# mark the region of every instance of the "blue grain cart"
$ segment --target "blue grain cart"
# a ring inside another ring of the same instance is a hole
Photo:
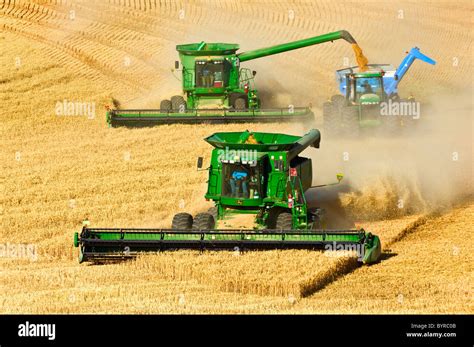
[[[369,64],[364,72],[358,67],[353,67],[337,70],[336,75],[340,94],[333,95],[330,100],[323,104],[323,113],[324,127],[327,132],[334,135],[347,134],[358,135],[361,129],[381,126],[390,133],[396,132],[419,118],[419,107],[412,96],[403,100],[398,93],[398,86],[413,63],[417,59],[433,65],[437,64],[434,60],[420,52],[419,47],[413,47],[397,68],[390,64]]]

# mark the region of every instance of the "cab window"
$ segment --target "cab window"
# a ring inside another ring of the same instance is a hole
[[[227,62],[223,60],[209,60],[211,61],[198,60],[195,67],[196,75],[195,73],[196,82],[195,80],[196,87],[211,88],[221,88],[227,86],[228,74],[228,69],[226,68]]]

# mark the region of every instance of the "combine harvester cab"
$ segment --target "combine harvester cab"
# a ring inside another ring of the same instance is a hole
[[[270,133],[230,132],[216,133],[204,139],[213,146],[209,173],[208,188],[204,198],[215,202],[216,211],[200,213],[195,216],[187,213],[179,213],[174,216],[170,229],[115,229],[83,227],[82,233],[75,233],[75,246],[80,248],[80,261],[93,260],[102,260],[132,257],[139,253],[148,251],[155,252],[170,249],[224,249],[233,250],[288,249],[340,250],[355,251],[360,262],[368,264],[378,261],[381,254],[381,243],[377,236],[363,230],[322,230],[322,211],[318,208],[308,208],[305,196],[305,192],[312,187],[312,160],[298,155],[309,147],[319,148],[320,134],[318,130],[312,130],[303,136]],[[248,230],[237,230],[219,229],[219,223],[223,220],[239,214],[255,214],[255,228]],[[203,160],[198,158],[198,168],[202,168]]]
[[[421,53],[418,47],[413,47],[397,68],[390,64],[368,64],[367,68],[351,67],[336,71],[336,79],[339,85],[340,94],[332,96],[330,100],[323,104],[323,117],[325,130],[331,134],[347,134],[358,135],[361,129],[383,126],[389,132],[394,133],[405,125],[412,124],[410,115],[403,116],[384,114],[382,105],[389,107],[391,103],[396,102],[408,108],[414,106],[415,99],[411,96],[406,99],[401,99],[398,94],[398,86],[413,63],[417,59],[432,65],[437,64],[434,60]]]
[[[107,113],[107,121],[110,126],[143,126],[159,124],[182,123],[194,124],[199,123],[256,122],[298,121],[311,120],[315,116],[309,107],[266,108],[262,109],[258,92],[254,80],[256,72],[247,68],[241,67],[241,63],[255,59],[336,40],[343,39],[355,46],[358,44],[347,31],[340,31],[269,47],[241,53],[237,53],[240,45],[229,43],[208,43],[204,42],[180,45],[176,46],[179,56],[180,62],[175,61],[175,70],[181,70],[182,94],[161,101],[159,109],[109,109]],[[365,59],[359,49],[357,59]]]

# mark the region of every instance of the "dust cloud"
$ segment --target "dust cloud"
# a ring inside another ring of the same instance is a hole
[[[355,220],[388,219],[414,213],[423,213],[449,208],[473,194],[472,106],[472,99],[469,93],[464,94],[436,96],[421,105],[421,117],[417,121],[416,128],[408,129],[398,136],[388,137],[382,133],[365,134],[358,138],[336,138],[326,137],[323,128],[321,148],[317,151],[306,151],[313,159],[314,184],[334,183],[336,173],[342,172],[345,176],[343,182],[338,186],[310,190],[307,194],[310,203],[327,207],[340,219],[342,224],[350,224]]]

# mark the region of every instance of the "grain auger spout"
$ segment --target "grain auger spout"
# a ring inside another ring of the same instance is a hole
[[[310,158],[300,156],[302,151],[310,147],[319,148],[320,132],[314,129],[303,136],[297,136],[277,133],[243,132],[221,132],[213,134],[205,139],[213,147],[208,173],[208,186],[205,197],[216,205],[209,211],[193,215],[183,212],[177,213],[172,220],[170,229],[142,228],[92,228],[85,225],[81,232],[75,234],[74,245],[80,248],[80,261],[87,261],[130,258],[142,252],[157,252],[171,249],[228,250],[301,249],[332,251],[345,251],[354,252],[360,262],[368,264],[378,261],[381,254],[381,243],[378,237],[363,229],[341,230],[326,229],[323,210],[317,206],[309,208],[304,193],[313,187],[312,163]],[[219,229],[223,221],[230,222],[233,216],[243,214],[255,214],[254,229],[238,230]],[[198,169],[202,169],[203,159],[198,157]]]
[[[310,46],[342,39],[350,43],[354,48],[358,62],[364,66],[367,62],[353,37],[345,30],[335,32],[245,52],[238,53],[239,45],[231,43],[212,43],[204,42],[176,45],[180,61],[175,62],[174,72],[180,72],[180,78],[182,85],[182,93],[161,101],[159,109],[110,109],[107,113],[107,121],[110,126],[124,125],[129,126],[181,123],[195,124],[200,123],[262,122],[301,121],[310,120],[315,116],[309,106],[295,107],[291,105],[281,108],[262,106],[258,91],[255,82],[256,71],[240,66],[243,62]]]
[[[367,61],[356,41],[350,33],[344,30],[334,32],[322,35],[300,40],[259,49],[254,50],[237,54],[240,61],[243,62],[271,55],[278,54],[289,51],[323,43],[328,42],[332,42],[336,40],[342,39],[351,44],[354,50],[358,64],[361,68],[367,65]]]

